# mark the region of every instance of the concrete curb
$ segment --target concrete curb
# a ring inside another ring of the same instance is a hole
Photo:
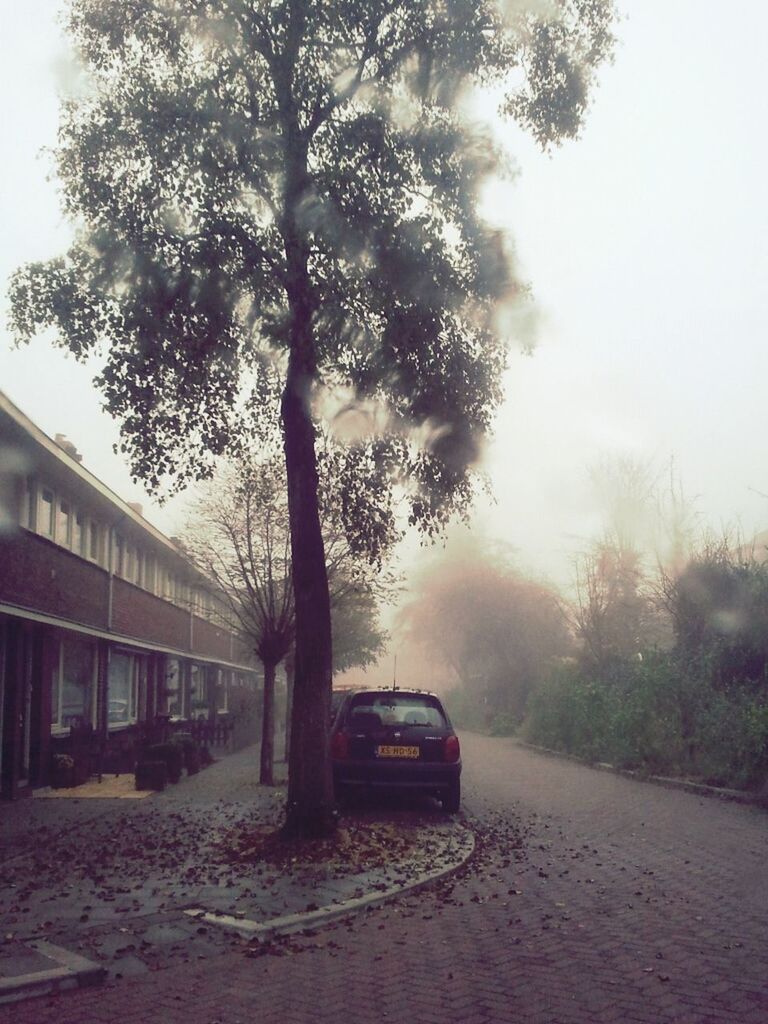
[[[460,869],[471,857],[475,848],[475,838],[470,830],[462,826],[461,830],[464,835],[463,848],[459,859],[448,865],[425,873],[406,883],[326,906],[313,911],[287,915],[264,922],[260,922],[207,911],[203,908],[187,908],[184,912],[198,920],[237,932],[246,937],[264,940],[295,933],[306,929],[321,927],[369,909],[409,892],[413,892],[449,875]]]
[[[33,940],[25,943],[26,946],[58,966],[0,979],[0,1004],[11,1003],[39,996],[56,994],[67,989],[95,986],[101,983],[106,975],[106,970],[101,966],[83,957],[62,948],[41,940]]]
[[[513,742],[522,747],[544,755],[571,761],[598,771],[602,771],[626,777],[637,781],[650,783],[664,788],[684,791],[697,795],[731,802],[735,802],[765,808],[766,804],[765,799],[756,794],[743,791],[716,787],[676,778],[644,774],[635,770],[623,769],[606,762],[594,762],[576,755],[536,745],[514,737]]]

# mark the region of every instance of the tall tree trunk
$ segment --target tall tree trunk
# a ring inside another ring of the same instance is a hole
[[[262,729],[260,757],[260,785],[274,786],[274,781],[273,767],[274,761],[274,707],[276,664],[265,660],[264,665],[264,683]]]
[[[332,676],[330,604],[323,541],[319,518],[317,488],[318,482],[313,425],[309,409],[310,377],[296,370],[293,353],[282,403],[289,505],[296,632],[287,813],[284,829],[287,835],[307,837],[326,836],[334,830],[336,821],[328,746],[328,719],[330,708]]]
[[[286,703],[285,726],[284,751],[284,760],[289,763],[291,746],[291,722],[293,707],[294,675],[294,655],[292,651],[286,657],[285,662],[286,684]]]
[[[286,256],[285,286],[289,312],[288,335],[290,354],[281,408],[284,436],[295,611],[295,665],[287,810],[284,830],[287,836],[314,837],[330,835],[336,823],[328,739],[332,678],[332,650],[330,601],[318,502],[318,477],[311,403],[317,368],[313,318],[317,303],[309,272],[309,246],[301,211],[310,189],[307,140],[300,126],[293,90],[293,73],[304,25],[304,8],[301,0],[291,0],[284,58],[276,76],[276,88],[282,121],[285,164],[283,210],[280,225]]]

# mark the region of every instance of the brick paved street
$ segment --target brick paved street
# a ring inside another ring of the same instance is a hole
[[[509,740],[464,736],[466,809],[480,839],[476,862],[450,882],[322,932],[258,949],[245,944],[104,987],[0,1009],[0,1024],[85,1024],[117,1020],[131,1024],[233,1024],[249,1022],[425,1022],[563,1024],[723,1022],[765,1024],[768,1020],[768,814],[758,810],[652,786],[527,751]]]

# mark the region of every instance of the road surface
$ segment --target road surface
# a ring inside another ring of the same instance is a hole
[[[139,978],[110,982],[106,987],[0,1009],[0,1024],[86,1024],[118,1020],[122,1024],[319,1024],[323,1022],[437,1024],[631,1024],[768,1023],[768,812],[638,782],[529,751],[506,739],[464,735],[465,815],[479,837],[476,861],[451,881],[334,928],[256,949],[241,949],[197,957],[192,946],[188,961]]]

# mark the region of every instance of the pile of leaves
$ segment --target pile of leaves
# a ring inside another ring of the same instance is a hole
[[[286,839],[280,830],[270,826],[257,824],[250,827],[233,829],[222,838],[219,848],[222,858],[230,864],[264,863],[285,871],[299,867],[321,865],[331,872],[357,873],[385,866],[392,867],[424,853],[424,840],[420,827],[426,824],[411,815],[389,815],[389,821],[363,816],[343,819],[333,836],[323,839]]]

